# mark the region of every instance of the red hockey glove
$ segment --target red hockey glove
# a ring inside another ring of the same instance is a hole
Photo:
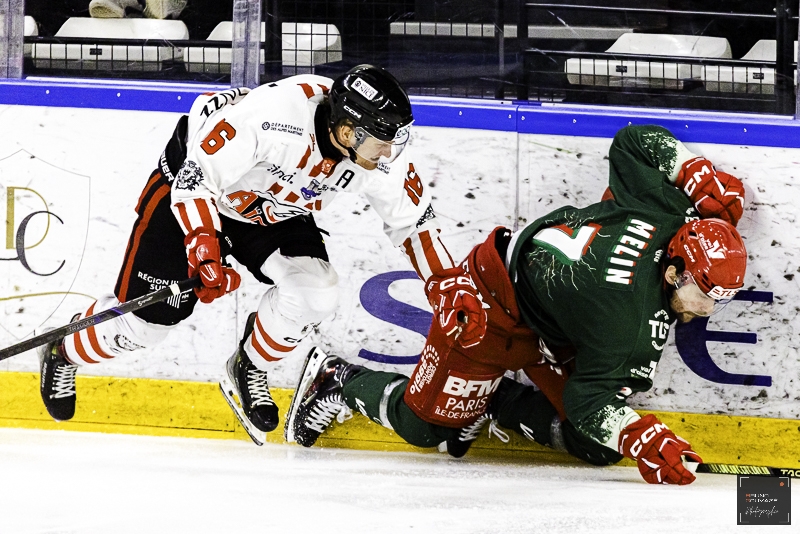
[[[199,274],[203,286],[193,289],[202,303],[209,303],[218,298],[237,289],[240,285],[241,279],[237,272],[232,268],[222,265],[220,247],[215,230],[201,227],[194,230],[186,236],[184,243],[187,248],[188,266],[188,276],[192,277]]]
[[[625,427],[619,437],[619,452],[628,458],[635,459],[641,474],[645,481],[651,484],[675,484],[684,485],[689,484],[695,480],[695,475],[684,467],[682,461],[682,456],[686,456],[697,462],[703,461],[686,441],[678,437],[653,415],[650,414]]]
[[[720,218],[736,226],[743,213],[743,207],[745,194],[742,181],[731,175],[715,169],[709,160],[702,157],[696,157],[684,163],[677,177],[676,186],[684,191],[703,218],[713,217]]]
[[[426,294],[434,312],[434,316],[445,334],[458,342],[464,349],[479,344],[486,332],[487,314],[483,307],[483,300],[470,275],[460,267],[453,267],[429,278],[426,284]]]

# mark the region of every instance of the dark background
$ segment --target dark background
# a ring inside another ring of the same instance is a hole
[[[517,24],[522,0],[263,0],[262,17],[279,34],[279,22],[307,22],[335,24],[341,34],[343,60],[314,68],[315,73],[333,77],[362,62],[384,66],[396,75],[412,94],[467,97],[541,100],[769,112],[776,110],[772,86],[756,94],[706,94],[701,83],[686,83],[680,90],[618,89],[568,85],[563,69],[567,56],[555,54],[534,55],[522,53],[518,40],[490,37],[459,37],[436,35],[391,35],[390,23],[403,21],[449,23]],[[635,32],[697,35],[728,38],[734,59],[742,57],[759,39],[776,39],[776,20],[741,19],[698,15],[647,14],[528,8],[526,12],[529,25],[631,27]],[[743,13],[772,15],[778,0],[561,0],[561,4]],[[88,16],[88,0],[26,0],[26,13],[38,20],[41,37],[53,36],[67,18]],[[219,22],[232,19],[232,0],[190,0],[180,18],[187,26],[192,40],[204,40]],[[531,35],[527,46],[535,50],[604,52],[615,40],[544,39]],[[200,75],[184,72],[180,63],[152,74],[92,71],[82,75],[98,77],[156,77],[221,82],[230,81],[224,74]],[[298,73],[281,67],[280,35],[271,35],[265,46],[267,60],[262,82]],[[796,39],[798,23],[795,19],[788,24],[790,41]],[[74,70],[52,74],[81,76]],[[796,16],[798,1],[792,0],[790,6]],[[792,90],[789,82],[782,94]]]

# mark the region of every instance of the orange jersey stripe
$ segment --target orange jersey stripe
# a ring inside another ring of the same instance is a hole
[[[146,185],[141,194],[136,206],[135,211],[138,213],[142,203],[147,195],[150,191],[153,186],[161,177],[161,172],[155,172]]]
[[[298,84],[302,89],[307,98],[312,98],[315,94],[313,88],[309,85],[305,83],[300,83],[302,84]]]
[[[153,213],[159,203],[170,191],[170,187],[165,184],[158,188],[148,203],[142,218],[135,231],[127,261],[123,269],[122,283],[120,285],[120,293],[118,296],[119,302],[126,302],[128,287],[133,266],[133,259],[136,255],[142,235],[147,228]]]
[[[259,332],[270,347],[274,350],[278,352],[288,352],[292,351],[296,347],[282,345],[278,343],[267,334],[260,322],[260,320],[257,315],[256,322],[256,326]]]
[[[112,359],[113,357],[104,352],[100,347],[99,344],[94,326],[90,326],[87,330],[87,332],[90,344],[95,353],[103,358],[108,359]],[[86,316],[90,316],[94,314],[94,309],[96,302],[90,306],[88,311],[86,312]]]
[[[142,192],[139,199],[135,210],[138,215],[142,203],[152,187],[158,180],[162,175],[156,171],[151,177]],[[124,257],[124,262],[126,263],[130,255],[131,249],[131,243],[129,240]]]
[[[429,266],[432,273],[437,273],[443,271],[444,269],[438,256],[436,253],[430,231],[426,230],[418,234],[421,242],[425,258]],[[438,235],[437,237],[434,239],[438,239]]]
[[[81,332],[76,332],[74,336],[75,347],[79,357],[85,362],[91,364],[98,363],[91,358],[90,358],[85,349],[81,340],[80,336]]]
[[[294,192],[290,192],[286,197],[286,201],[290,203],[293,203],[297,201],[300,197],[295,193]]]
[[[449,261],[452,266],[455,266],[456,264],[453,259],[448,250],[441,241],[441,239],[437,237],[437,239],[439,239],[441,245],[448,257]]]
[[[265,349],[261,346],[256,337],[255,332],[251,336],[251,341],[253,346],[258,354],[265,360],[271,362],[279,361],[281,358],[276,358],[268,354]]]
[[[411,241],[411,238],[407,238],[403,243],[405,251],[411,262],[413,267],[417,273],[420,278],[424,281],[424,277],[421,272],[415,255]]]
[[[215,230],[216,226],[209,207],[209,203],[204,199],[195,199],[194,202],[196,208],[200,216],[202,227]]]
[[[309,157],[310,157],[312,153],[312,149],[311,147],[307,147],[307,149],[304,155],[301,159],[297,166],[297,168],[302,169],[307,165]]]
[[[186,210],[186,206],[183,202],[179,202],[174,205],[178,210],[183,229],[187,234],[191,233],[192,229],[188,214]]]

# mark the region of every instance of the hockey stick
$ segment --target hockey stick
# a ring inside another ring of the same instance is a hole
[[[748,475],[757,475],[778,477],[779,476],[787,476],[795,478],[800,478],[800,469],[788,468],[780,468],[763,466],[724,464],[711,463],[695,464],[689,463],[690,469],[697,473],[727,474]]]
[[[800,469],[794,469],[786,467],[769,467],[758,465],[711,464],[699,464],[697,467],[697,473],[713,473],[719,475],[758,475],[770,477],[785,477],[800,478]]]
[[[0,361],[4,360],[18,354],[48,343],[106,321],[186,292],[200,285],[200,278],[197,276],[171,285],[156,291],[126,302],[116,307],[98,313],[56,329],[44,333],[7,348],[0,350]]]

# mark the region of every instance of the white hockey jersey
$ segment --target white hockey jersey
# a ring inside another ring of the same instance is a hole
[[[331,79],[314,75],[299,75],[253,89],[233,89],[197,97],[189,113],[186,158],[172,185],[172,208],[185,233],[199,227],[222,229],[218,213],[239,221],[265,225],[326,208],[338,193],[363,193],[384,223],[384,231],[394,245],[402,247],[423,281],[432,274],[453,266],[453,261],[439,238],[440,227],[433,211],[428,187],[423,183],[405,151],[391,164],[382,163],[374,170],[366,170],[345,157],[339,162],[322,156],[315,130],[315,113],[333,83]]]

